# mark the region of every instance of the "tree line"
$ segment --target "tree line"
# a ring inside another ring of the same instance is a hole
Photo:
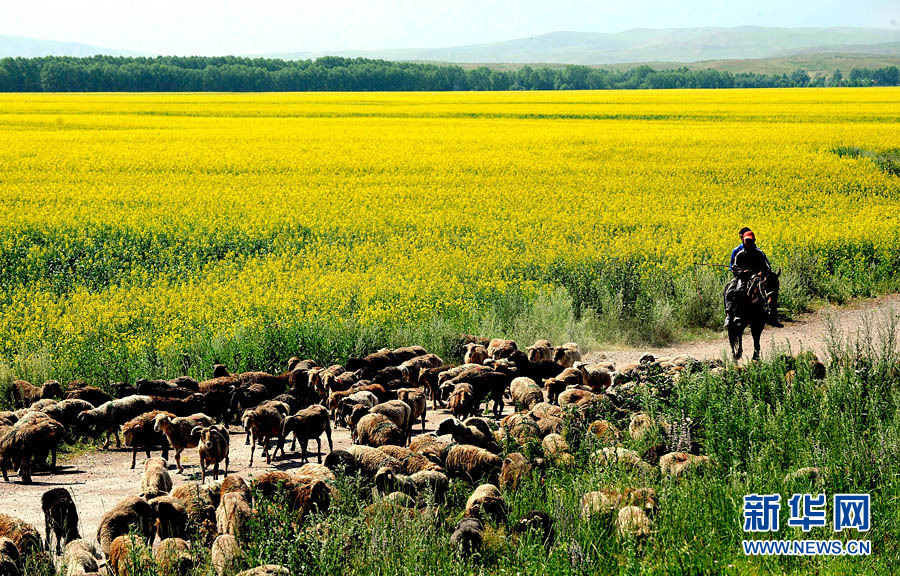
[[[583,66],[547,67],[524,66],[517,70],[496,70],[485,66],[469,69],[457,65],[386,61],[361,58],[321,57],[315,60],[292,61],[276,59],[229,57],[127,57],[95,56],[86,58],[66,57],[8,58],[0,59],[0,92],[164,92],[187,91],[259,92],[272,91],[420,91],[499,90],[662,89],[683,88],[752,88],[830,86],[895,86],[900,84],[900,73],[896,66],[875,69],[853,68],[846,77],[837,69],[829,78],[821,74],[813,76],[801,69],[787,74],[734,73],[709,69],[693,70],[686,67],[658,70],[644,64],[624,71]]]

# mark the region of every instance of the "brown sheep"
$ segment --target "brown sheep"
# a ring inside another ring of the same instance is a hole
[[[155,417],[154,426],[155,431],[164,433],[175,453],[174,455],[178,473],[183,473],[183,467],[181,463],[181,453],[186,449],[197,447],[200,440],[199,436],[192,433],[196,427],[205,427],[213,425],[212,418],[204,414],[196,414],[186,417],[171,417],[166,413],[160,413]]]
[[[40,400],[45,399],[61,398],[63,394],[60,383],[54,380],[49,380],[41,387],[37,387],[24,380],[14,380],[12,383],[12,390],[13,404],[14,408],[28,407]]]
[[[410,426],[412,411],[407,403],[400,400],[390,400],[373,407],[370,412],[384,415],[389,419],[404,433],[405,439],[404,445],[408,443]]]
[[[255,567],[241,572],[234,576],[288,576],[291,572],[286,568],[279,565],[270,564]]]
[[[217,576],[224,576],[225,573],[230,573],[243,562],[245,556],[237,540],[233,535],[227,534],[218,535],[212,545],[211,552],[211,564],[212,564]]]
[[[150,568],[153,564],[152,555],[146,544],[133,535],[126,534],[117,537],[109,544],[110,551],[107,555],[109,568],[115,576],[132,576]]]
[[[203,427],[196,427],[191,431],[191,435],[198,434],[199,438],[198,446],[201,471],[201,484],[205,483],[206,468],[211,464],[213,468],[213,481],[218,480],[219,463],[224,461],[224,473],[227,474],[229,459],[230,437],[227,429],[223,424]]]
[[[110,436],[114,433],[117,447],[121,447],[121,442],[119,436],[119,427],[138,415],[154,410],[154,401],[150,396],[136,395],[121,399],[111,400],[92,410],[85,411],[79,414],[78,421],[85,431],[91,431],[98,436],[104,432],[106,433],[106,441],[103,448],[109,447]]]
[[[365,477],[372,478],[382,467],[389,466],[397,472],[402,471],[402,464],[395,458],[378,449],[373,447],[355,444],[349,447],[347,451],[354,459],[357,467]]]
[[[494,338],[490,342],[487,348],[488,355],[495,360],[509,357],[512,353],[518,349],[515,341],[498,338]]]
[[[153,457],[144,462],[144,471],[142,476],[141,491],[141,496],[148,500],[169,493],[172,489],[172,479],[168,472],[166,460],[160,457]]]
[[[52,460],[51,467],[55,467],[57,447],[64,437],[65,429],[61,424],[41,413],[31,413],[25,418],[20,419],[14,426],[7,428],[0,428],[0,467],[4,480],[8,481],[7,468],[17,470],[23,483],[31,483],[32,466],[45,462],[48,452],[52,452]]]
[[[593,392],[598,394],[603,392],[611,386],[612,382],[611,374],[603,367],[599,365],[589,365],[576,361],[573,367],[582,373],[582,384],[588,388]]]
[[[81,436],[80,428],[78,425],[77,417],[83,411],[93,409],[92,405],[86,401],[75,399],[67,399],[55,403],[51,406],[46,407],[41,410],[46,415],[60,423],[66,428],[67,436],[67,442],[73,441],[75,437]]]
[[[528,360],[533,363],[552,361],[554,352],[551,342],[545,339],[543,340],[538,340],[531,346],[526,349]]]
[[[285,418],[280,439],[283,454],[283,443],[288,434],[294,434],[294,442],[300,441],[303,463],[308,461],[307,447],[309,439],[315,439],[317,443],[318,462],[322,463],[322,451],[321,436],[324,432],[328,442],[329,452],[333,451],[333,446],[330,421],[328,411],[318,403],[299,411],[295,415]]]
[[[95,547],[88,542],[82,539],[70,541],[65,547],[62,562],[66,569],[65,576],[84,576],[85,574],[98,572],[99,568],[98,562],[99,558]]]
[[[172,490],[172,496],[178,500],[184,508],[187,515],[187,531],[191,534],[199,534],[209,540],[216,535],[216,522],[215,511],[216,507],[210,496],[209,492],[201,487],[198,483],[186,483]]]
[[[488,357],[487,349],[482,345],[475,343],[468,343],[465,347],[466,351],[463,360],[465,364],[483,364]]]
[[[490,479],[495,477],[499,474],[502,462],[499,456],[475,445],[453,445],[447,452],[446,459],[446,470],[449,475],[465,479],[473,483],[485,478]]]
[[[453,416],[459,419],[463,419],[476,413],[476,402],[473,391],[472,386],[466,383],[461,383],[454,386],[448,402],[449,407]]]
[[[11,540],[5,537],[0,537],[0,573],[4,576],[21,576],[22,561],[17,547]]]
[[[153,534],[161,540],[175,537],[182,538],[187,536],[188,515],[180,500],[172,496],[165,495],[154,498],[148,501],[153,510],[155,519]],[[155,539],[151,535],[151,542]]]
[[[187,542],[181,538],[170,538],[162,540],[153,555],[159,569],[160,576],[187,576],[192,573],[194,566],[194,560]]]
[[[407,448],[395,445],[384,445],[377,448],[401,462],[401,471],[403,474],[410,475],[420,471],[443,471],[443,467],[426,457]]]
[[[582,372],[574,368],[565,368],[558,376],[544,380],[544,386],[547,392],[548,402],[552,404],[558,403],[558,395],[570,387],[576,387],[582,385]]]
[[[81,539],[78,528],[78,513],[70,492],[66,488],[59,487],[50,489],[42,494],[41,502],[45,520],[46,550],[52,550],[51,536],[55,536],[56,544],[56,555],[62,554],[62,546],[73,540]]]
[[[37,530],[29,524],[15,517],[0,513],[0,537],[9,539],[15,546],[24,566],[29,557],[40,555],[42,551],[43,547],[41,538]]]
[[[569,342],[557,347],[554,351],[554,355],[553,360],[557,363],[566,368],[572,367],[576,361],[580,361],[582,357],[580,349],[577,343]]]
[[[406,434],[393,422],[385,415],[378,413],[371,413],[362,417],[356,427],[356,442],[360,444],[375,447],[381,446],[386,444],[405,445],[405,440]]]
[[[530,378],[524,377],[518,377],[512,380],[509,387],[511,400],[517,409],[531,410],[536,405],[544,401],[544,397],[543,392],[536,382]]]
[[[98,526],[97,539],[101,546],[101,550],[106,557],[110,558],[110,548],[112,543],[116,538],[129,533],[133,528],[143,538],[145,542],[149,542],[153,535],[155,519],[153,510],[150,504],[142,498],[134,496],[127,496],[104,514]]]
[[[252,466],[256,443],[263,445],[263,454],[266,458],[267,464],[271,463],[272,455],[269,451],[269,443],[272,438],[278,439],[274,451],[276,458],[279,449],[283,452],[283,424],[284,418],[280,411],[270,406],[260,406],[254,409],[245,411],[242,417],[242,423],[245,429],[250,430],[251,434],[251,450],[249,466]]]
[[[99,388],[92,386],[85,386],[83,387],[68,391],[65,396],[66,399],[75,399],[87,401],[94,407],[98,407],[109,401],[114,400],[112,396]]]
[[[480,550],[483,542],[484,532],[484,524],[477,518],[462,518],[457,524],[450,538],[450,545],[462,555],[469,555]]]
[[[447,418],[440,423],[435,433],[439,436],[449,434],[453,437],[454,441],[460,444],[468,444],[481,447],[494,453],[499,453],[500,449],[494,437],[493,432],[481,419],[475,418],[471,418],[466,421],[468,424],[461,422],[455,418]]]
[[[444,365],[443,360],[435,354],[425,354],[410,359],[402,363],[399,367],[403,376],[404,381],[411,384],[417,382],[421,371],[425,369],[434,368]]]
[[[241,493],[236,492],[232,492],[223,495],[216,511],[216,520],[219,534],[230,534],[240,540],[246,531],[248,523],[252,515],[252,510],[250,504]]]
[[[411,412],[409,420],[409,427],[408,436],[411,436],[411,429],[413,424],[417,419],[421,418],[422,430],[424,434],[426,423],[427,400],[423,391],[417,388],[403,388],[396,391],[398,400],[406,403],[410,408]]]
[[[507,455],[502,464],[499,480],[501,487],[508,490],[515,490],[525,476],[531,472],[532,466],[524,456],[520,452],[515,452]]]
[[[506,504],[502,497],[498,488],[492,484],[484,484],[478,486],[473,492],[467,500],[465,509],[464,516],[468,518],[475,517],[483,520],[490,518],[497,522],[505,522],[507,517],[508,511]]]
[[[125,423],[122,427],[122,434],[125,445],[132,447],[132,459],[131,470],[136,467],[136,455],[139,449],[145,449],[148,460],[151,456],[151,448],[162,448],[162,459],[167,460],[169,448],[169,442],[165,434],[154,429],[156,416],[163,412],[156,410],[139,415]],[[175,414],[167,413],[171,419]]]

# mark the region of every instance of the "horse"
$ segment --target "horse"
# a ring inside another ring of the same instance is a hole
[[[728,329],[728,334],[734,361],[740,360],[743,353],[743,332],[749,326],[754,344],[753,360],[760,360],[760,338],[767,320],[776,317],[778,297],[780,270],[776,273],[769,270],[763,270],[751,276],[747,282],[746,288],[736,295],[737,299],[735,303],[735,317]]]

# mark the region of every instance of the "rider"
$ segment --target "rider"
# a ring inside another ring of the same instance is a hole
[[[726,313],[725,328],[727,329],[734,320],[735,316],[734,312],[737,297],[744,288],[745,282],[752,276],[761,271],[771,271],[771,266],[764,252],[756,247],[755,234],[748,228],[744,227],[740,231],[741,243],[733,251],[731,256],[730,267],[735,277],[729,283],[725,292],[725,305]],[[776,327],[784,327],[779,321],[776,312],[771,311],[769,324]]]

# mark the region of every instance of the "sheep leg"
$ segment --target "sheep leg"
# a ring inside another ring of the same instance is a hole
[[[292,451],[292,452],[296,452],[296,448],[297,438],[296,433],[294,433],[291,447]]]
[[[426,414],[424,410],[421,416],[422,430],[422,432],[425,433],[426,427]]]
[[[46,549],[49,553],[51,550],[51,540],[52,530],[49,516],[47,512],[45,512],[45,525],[46,545]]]
[[[254,436],[251,440],[251,449],[249,466],[253,466],[253,461],[254,453],[257,442],[255,435]]]
[[[333,452],[332,432],[330,427],[326,425],[325,432],[328,442],[329,448],[329,452]],[[321,449],[320,452],[321,454]]]
[[[4,462],[0,467],[0,471],[2,471],[2,475],[5,482],[9,482],[9,481],[6,464]]]
[[[266,463],[270,465],[272,458],[272,454],[269,450],[269,445],[272,437],[266,436],[264,441],[265,445],[263,453],[266,455]],[[276,452],[277,452],[277,447],[275,448]]]
[[[301,442],[301,462],[305,464],[308,460],[307,451],[308,444],[308,440],[304,438]]]
[[[224,460],[225,463],[224,470],[223,474],[227,476],[228,472],[229,462],[229,457],[226,453],[226,456]]]
[[[103,448],[104,450],[108,448],[110,443],[110,437],[111,431],[107,429],[106,433],[105,444],[104,442]]]
[[[201,485],[205,484],[206,463],[201,459],[201,464],[200,462],[201,470]]]
[[[245,441],[245,445],[249,445],[251,440],[251,434],[249,430],[246,433]]]
[[[56,470],[57,451],[57,447],[53,446],[51,449],[51,472]]]
[[[116,443],[116,448],[119,449],[121,448],[121,443],[119,435],[119,431],[117,427],[114,432]]]
[[[218,461],[216,461],[213,466],[213,480],[217,482],[219,470],[219,465]]]
[[[181,462],[181,451],[180,449],[176,449],[175,458],[177,471],[179,474],[183,473],[183,468]]]
[[[318,463],[321,464],[322,462],[322,449],[321,436],[320,436],[316,438],[317,444],[317,451]]]

